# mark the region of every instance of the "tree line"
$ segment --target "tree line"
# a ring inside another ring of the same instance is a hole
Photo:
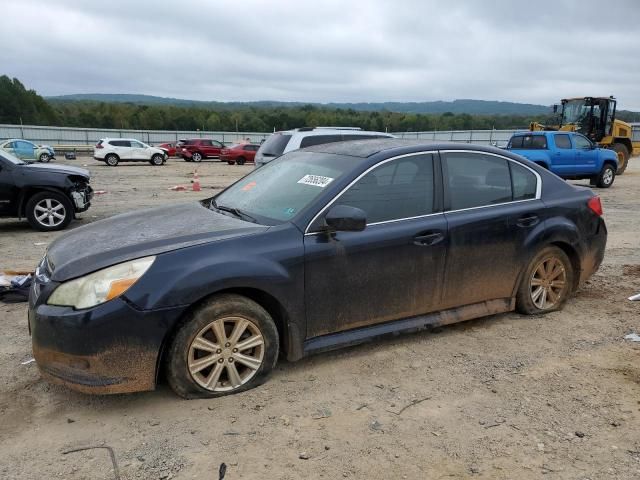
[[[0,123],[45,125],[75,127],[154,130],[172,130],[243,131],[266,132],[302,127],[327,126],[350,126],[377,131],[402,132],[442,130],[499,129],[526,128],[531,121],[552,122],[550,116],[496,115],[480,115],[445,113],[440,114],[404,113],[388,111],[359,111],[352,109],[329,108],[313,105],[305,105],[297,107],[240,107],[232,109],[217,109],[198,106],[160,105],[145,105],[130,103],[111,103],[91,101],[46,100],[33,90],[27,90],[18,79],[11,79],[6,75],[0,77]],[[640,121],[640,114],[629,112],[619,112],[619,118],[631,121]]]

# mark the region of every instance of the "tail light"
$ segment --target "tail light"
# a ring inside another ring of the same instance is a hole
[[[600,198],[599,196],[594,196],[588,200],[587,204],[590,210],[594,212],[597,216],[602,216],[603,214],[603,210]]]
[[[97,144],[96,144],[95,148],[97,149],[101,149],[104,148],[101,143]]]

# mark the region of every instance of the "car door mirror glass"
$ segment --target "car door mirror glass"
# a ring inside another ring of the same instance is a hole
[[[329,210],[325,217],[325,221],[330,231],[363,231],[366,227],[366,215],[364,211],[358,208],[346,205],[336,205]]]

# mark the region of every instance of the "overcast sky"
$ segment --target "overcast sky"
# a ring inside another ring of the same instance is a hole
[[[619,108],[640,110],[640,0],[574,0],[535,1],[323,0],[318,2],[266,0],[156,0],[111,0],[107,2],[62,0],[3,0],[3,21],[0,30],[0,73],[19,78],[26,86],[46,95],[81,93],[135,93],[192,99],[225,101],[272,100],[326,102],[430,101],[465,98],[551,104],[566,96],[614,95],[620,100]]]

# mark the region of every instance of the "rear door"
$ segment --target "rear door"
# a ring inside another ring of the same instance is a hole
[[[554,173],[561,175],[570,175],[575,171],[576,165],[576,152],[571,141],[571,134],[561,134],[549,135],[555,145],[555,148],[552,153],[552,164],[551,168]]]
[[[125,160],[132,160],[131,152],[131,143],[127,140],[112,140],[108,143],[113,147],[114,153],[116,153],[120,159]]]
[[[367,216],[367,227],[361,232],[314,233],[313,227],[305,236],[305,300],[307,316],[307,338],[422,314],[438,309],[446,250],[446,221],[440,207],[439,167],[434,160],[437,156],[431,153],[420,153],[385,161],[366,172],[331,203],[320,217],[333,205],[347,205],[363,209]]]
[[[449,246],[445,271],[443,308],[455,307],[495,299],[511,298],[521,269],[527,258],[526,240],[531,230],[542,224],[545,215],[544,206],[540,198],[540,180],[538,174],[519,163],[498,155],[475,151],[442,151],[446,217],[448,228]]]

